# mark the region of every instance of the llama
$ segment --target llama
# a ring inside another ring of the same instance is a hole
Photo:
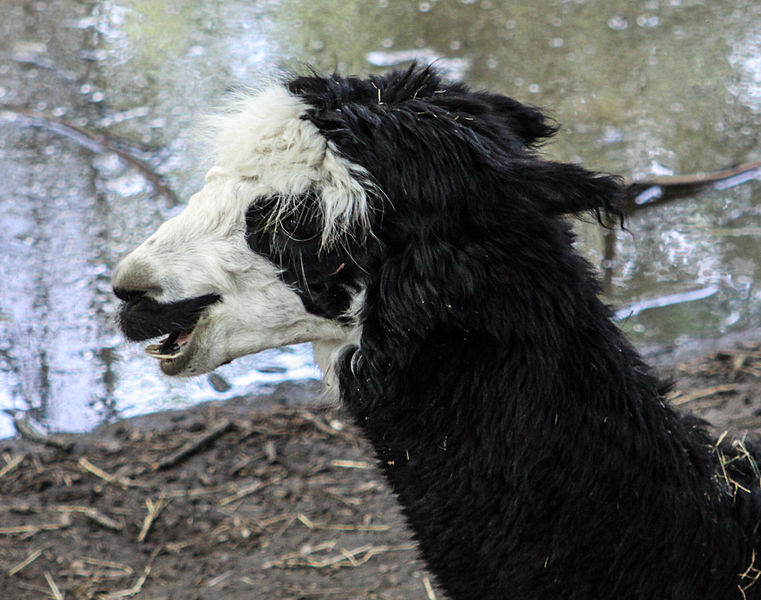
[[[377,454],[378,462],[398,498],[428,568],[451,600],[531,599],[536,600],[731,600],[759,598],[761,498],[755,449],[740,442],[714,441],[701,420],[677,414],[663,400],[668,390],[613,324],[591,266],[575,252],[567,215],[587,211],[611,225],[621,216],[622,192],[617,178],[541,158],[537,147],[556,130],[540,111],[503,96],[443,81],[433,69],[416,67],[366,79],[310,74],[240,97],[235,105],[213,118],[215,165],[183,212],[166,222],[115,268],[113,290],[123,302],[118,319],[127,338],[137,341],[168,336],[146,348],[168,376],[203,374],[240,356],[291,343],[313,342],[316,359]]]

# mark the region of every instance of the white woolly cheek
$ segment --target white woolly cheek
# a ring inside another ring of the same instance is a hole
[[[265,350],[291,344],[333,338],[341,334],[341,327],[334,322],[308,313],[296,293],[280,280],[273,265],[261,257],[255,257],[256,267],[250,270],[238,282],[237,291],[223,296],[222,302],[212,307],[199,326],[196,367],[208,370],[233,359]]]

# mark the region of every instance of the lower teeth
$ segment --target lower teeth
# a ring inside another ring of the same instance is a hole
[[[177,358],[181,353],[181,349],[176,346],[171,349],[172,353],[167,353],[164,351],[162,351],[161,345],[157,344],[153,344],[145,347],[145,352],[150,356],[157,359],[166,360]]]

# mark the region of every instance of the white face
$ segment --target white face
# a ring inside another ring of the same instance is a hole
[[[132,331],[152,331],[156,328],[171,337],[160,344],[150,346],[147,351],[161,361],[161,368],[168,375],[199,375],[241,356],[284,345],[310,341],[328,345],[338,345],[352,333],[350,327],[308,312],[299,296],[278,275],[278,267],[263,256],[253,253],[246,240],[246,213],[252,203],[276,196],[284,209],[289,201],[309,191],[317,192],[324,221],[321,236],[324,244],[349,224],[362,224],[366,216],[366,186],[362,180],[363,170],[337,155],[312,123],[302,118],[307,106],[279,85],[241,102],[234,111],[217,119],[216,164],[207,174],[205,186],[190,199],[183,213],[169,220],[117,265],[112,278],[113,287],[126,301],[121,318],[125,330],[132,339],[148,339],[149,334],[129,334],[128,321]],[[190,324],[172,326],[172,307],[212,294],[216,300],[195,313]],[[142,330],[141,319],[152,326]]]

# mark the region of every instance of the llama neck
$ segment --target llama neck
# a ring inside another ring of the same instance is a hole
[[[726,501],[713,479],[716,467],[706,435],[693,421],[680,419],[664,404],[657,379],[609,319],[609,311],[597,298],[595,284],[571,278],[565,286],[550,285],[551,302],[539,297],[507,298],[498,294],[499,280],[485,296],[492,304],[472,308],[473,326],[468,329],[442,321],[405,347],[388,348],[381,328],[368,321],[359,353],[344,358],[340,379],[343,401],[373,445],[420,544],[425,559],[453,600],[505,598],[546,585],[547,594],[531,596],[565,598],[563,591],[589,585],[588,569],[610,567],[607,554],[627,536],[641,536],[644,530],[671,543],[675,532],[708,518],[694,515]],[[727,533],[707,528],[689,533],[707,547],[719,540],[731,543]],[[685,569],[677,552],[656,567],[679,574]],[[543,283],[533,278],[524,289],[541,289]],[[604,597],[630,597],[611,588]],[[603,591],[586,589],[588,598],[602,597]],[[652,481],[669,482],[669,486],[652,485]],[[652,517],[653,506],[663,512]],[[653,587],[653,598],[663,591]]]
[[[550,318],[535,302],[527,302],[533,310],[521,311],[511,322],[503,315],[501,331],[453,328],[443,324],[403,350],[396,347],[385,364],[373,365],[381,370],[363,384],[361,405],[349,405],[366,424],[391,444],[431,443],[415,425],[407,430],[400,424],[416,422],[438,440],[436,446],[450,446],[454,438],[477,436],[488,453],[491,439],[504,446],[504,440],[518,439],[531,430],[545,443],[574,431],[596,431],[600,437],[587,439],[588,443],[610,444],[625,437],[625,428],[653,430],[659,434],[676,426],[676,418],[664,403],[660,389],[664,387],[608,318],[608,310],[594,297],[583,315],[569,313],[566,306],[551,309],[565,312],[563,321],[556,320],[553,329],[545,327]],[[653,442],[673,443],[673,436],[664,436]],[[354,365],[374,358],[360,354]],[[501,321],[484,309],[493,323]]]

